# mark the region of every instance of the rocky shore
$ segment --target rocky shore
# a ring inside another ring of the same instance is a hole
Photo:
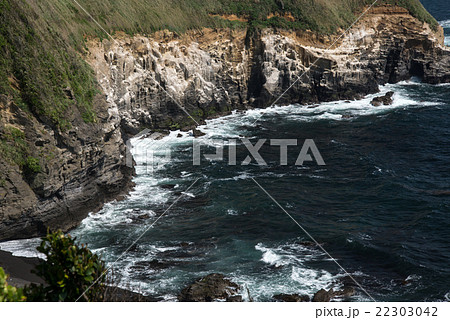
[[[228,279],[224,274],[214,273],[197,280],[183,289],[177,297],[178,301],[185,302],[211,302],[218,301],[235,302],[252,301],[251,292]],[[39,258],[26,258],[13,256],[11,253],[0,250],[0,264],[8,276],[8,284],[18,287],[23,287],[32,283],[37,284],[45,284],[42,279],[31,271],[41,262]],[[347,281],[337,285],[344,287],[339,291],[321,289],[312,296],[295,294],[278,294],[273,297],[273,301],[284,302],[329,302],[336,298],[347,298],[355,294],[355,290],[352,284]],[[162,299],[157,297],[147,296],[125,289],[114,286],[107,286],[104,295],[104,301],[109,302],[153,302],[162,301]],[[247,296],[245,301],[242,294],[244,291]]]

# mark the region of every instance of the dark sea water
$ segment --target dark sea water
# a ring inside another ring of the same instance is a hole
[[[229,166],[226,161],[202,161],[202,166],[192,166],[192,138],[183,133],[183,138],[177,138],[178,131],[159,141],[140,140],[134,141],[137,165],[136,188],[125,201],[109,203],[101,212],[89,216],[73,234],[112,264],[145,230],[149,229],[114,266],[114,273],[121,285],[141,292],[174,300],[181,289],[199,277],[214,272],[224,273],[249,290],[253,300],[268,301],[275,293],[313,293],[322,288],[337,288],[345,277],[345,273],[318,248],[307,243],[310,239],[255,183],[252,178],[262,186],[376,299],[382,301],[432,301],[449,299],[450,290],[450,85],[434,86],[420,83],[420,78],[380,88],[382,92],[395,91],[393,106],[373,108],[370,104],[373,95],[361,101],[326,103],[314,108],[296,105],[272,108],[266,111],[255,110],[210,121],[199,129],[208,134],[198,139],[203,143],[203,150],[213,152],[214,139],[226,140],[246,136],[255,144],[256,138],[314,140],[327,166],[319,166],[313,162],[305,162],[304,166],[293,166],[300,148],[292,148],[287,166],[280,166],[278,149],[265,144],[260,151],[268,166],[248,165]],[[423,1],[425,6],[450,30],[450,14],[448,1]],[[26,243],[12,242],[8,246],[24,251],[33,241]],[[242,161],[246,154],[242,143],[238,143],[237,159]],[[359,290],[353,300],[366,301],[369,297]],[[182,195],[180,199],[151,227],[154,220]],[[188,191],[183,193],[198,177],[198,182]],[[171,159],[166,158],[165,150],[171,150]],[[266,112],[256,124],[252,125],[262,112]],[[148,154],[140,152],[146,145]],[[152,160],[149,156],[152,150],[155,154]],[[167,189],[161,185],[176,186]],[[248,299],[246,289],[242,295]]]

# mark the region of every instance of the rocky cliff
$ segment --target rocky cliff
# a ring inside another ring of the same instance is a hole
[[[25,168],[20,169],[18,165],[2,157],[0,161],[1,182],[0,195],[0,240],[31,237],[46,234],[47,228],[68,230],[76,226],[91,211],[102,206],[104,202],[111,200],[131,187],[132,169],[126,167],[124,157],[125,149],[120,129],[110,127],[107,121],[107,106],[102,99],[96,99],[96,108],[98,112],[99,120],[97,124],[87,124],[81,120],[81,116],[76,114],[67,115],[75,126],[66,131],[55,130],[41,123],[4,96],[0,96],[0,119],[3,135],[9,136],[4,145],[16,152],[25,152],[34,156],[27,159],[40,159],[40,172],[31,172]],[[27,141],[33,141],[33,145],[25,146]]]
[[[306,31],[290,32],[270,29],[255,31],[222,29],[217,30],[207,29],[178,36],[168,32],[159,32],[149,37],[118,34],[114,40],[92,40],[88,42],[89,52],[87,60],[96,72],[98,80],[106,95],[110,107],[110,118],[121,124],[128,133],[133,134],[145,126],[155,129],[168,128],[184,128],[194,124],[179,105],[198,120],[235,109],[268,106],[288,88],[290,88],[276,104],[307,103],[344,99],[354,99],[377,91],[380,84],[393,83],[415,76],[421,77],[425,82],[438,83],[450,81],[450,50],[443,46],[443,29],[435,31],[409,14],[407,10],[399,7],[386,6],[374,8],[341,39],[336,36],[322,36]],[[335,45],[329,48],[336,41]]]
[[[18,152],[27,153],[22,167],[0,157],[0,240],[38,236],[49,228],[68,230],[78,224],[86,215],[131,186],[132,170],[126,167],[124,162],[124,140],[144,128],[162,130],[191,127],[195,124],[186,111],[198,122],[233,110],[269,106],[284,91],[290,88],[277,104],[300,103],[314,103],[339,99],[355,99],[369,93],[377,92],[379,84],[398,81],[417,76],[430,83],[450,82],[450,50],[443,46],[443,30],[435,31],[400,7],[386,6],[372,9],[345,37],[319,35],[309,31],[292,32],[270,29],[204,29],[177,35],[167,31],[160,31],[148,36],[129,36],[123,33],[115,33],[115,39],[88,39],[85,59],[95,71],[102,93],[94,99],[95,122],[84,122],[75,108],[63,116],[72,126],[66,130],[58,130],[32,116],[7,96],[0,96],[0,130],[4,138],[2,150],[8,150],[12,157]],[[70,98],[75,95],[68,88],[66,94]]]

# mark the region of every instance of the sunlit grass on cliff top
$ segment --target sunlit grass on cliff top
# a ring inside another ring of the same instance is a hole
[[[103,1],[77,0],[107,30],[112,32],[116,30],[124,31],[128,33],[149,33],[162,29],[168,29],[177,32],[183,32],[187,30],[205,27],[226,27],[269,26],[293,29],[307,29],[324,33],[333,33],[339,28],[348,26],[367,5],[372,4],[374,0],[221,0],[154,0],[150,1],[136,0],[107,0]],[[52,0],[44,1],[30,0],[26,2],[53,27],[63,33],[68,33],[96,35],[102,32],[77,5],[73,0]],[[379,0],[377,5],[394,4],[406,7],[414,16],[435,26],[435,21],[429,13],[424,9],[419,0]],[[213,15],[234,14],[247,20],[249,22],[229,21]],[[295,19],[287,19],[275,16],[268,19],[273,14],[281,16],[290,15]]]

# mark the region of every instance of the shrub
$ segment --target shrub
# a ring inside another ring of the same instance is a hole
[[[23,169],[26,175],[30,175],[38,173],[41,171],[41,167],[39,163],[39,159],[30,156],[28,157],[27,157],[24,164]]]
[[[46,256],[46,260],[36,267],[37,271],[35,273],[45,280],[47,286],[39,285],[32,285],[26,288],[25,293],[30,301],[75,301],[81,296],[80,301],[97,301],[102,300],[102,296],[105,288],[105,265],[97,255],[92,253],[84,244],[80,246],[75,244],[76,238],[73,238],[69,235],[65,235],[60,231],[49,233],[43,238],[41,244],[37,249]]]
[[[7,276],[4,271],[0,266],[0,302],[17,302],[26,301],[26,297],[23,294],[23,290],[19,288],[18,288],[8,285],[7,281]]]

